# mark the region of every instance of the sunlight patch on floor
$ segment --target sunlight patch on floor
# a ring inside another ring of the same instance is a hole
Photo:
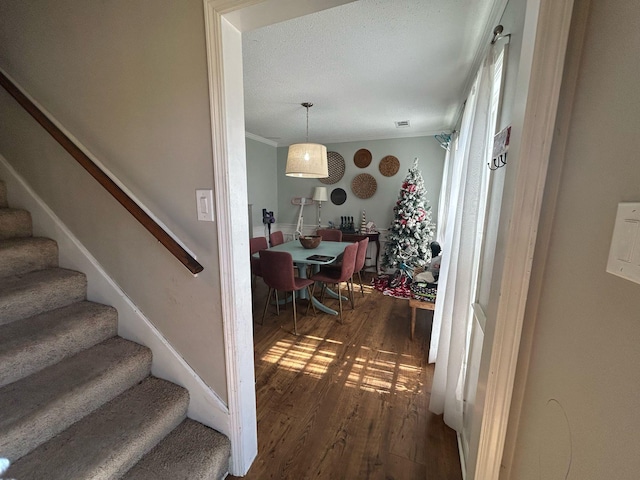
[[[329,366],[335,359],[336,353],[330,349],[333,345],[336,349],[342,342],[310,336],[302,336],[295,339],[282,339],[275,343],[261,358],[262,361],[277,364],[279,368],[295,372],[302,372],[315,378],[321,378],[327,371]]]
[[[419,379],[422,372],[421,362],[410,355],[396,353],[384,350],[376,350],[362,345],[355,354],[347,356],[347,360],[337,378],[346,377],[345,386],[382,394],[409,393],[419,393],[422,383]],[[265,362],[275,364],[280,368],[293,372],[301,372],[314,378],[320,378],[326,374],[337,355],[335,349],[339,348],[343,343],[335,340],[306,335],[297,338],[283,339],[276,342],[260,359]]]
[[[422,372],[422,367],[413,365],[405,362],[408,358],[403,360],[402,357],[409,357],[388,352],[377,351],[374,359],[357,356],[355,362],[351,365],[347,380],[347,386],[357,387],[367,391],[384,394],[392,393],[419,392],[420,382],[415,381]]]
[[[363,283],[363,293],[366,295],[374,293],[376,291],[374,287],[372,285],[368,285]],[[354,293],[356,294],[360,294],[360,285],[356,282],[354,282]]]

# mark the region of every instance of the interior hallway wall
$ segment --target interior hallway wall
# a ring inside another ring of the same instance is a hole
[[[7,0],[0,3],[0,66],[69,130],[195,253],[205,270],[195,278],[85,172],[0,88],[0,152],[87,248],[140,309],[205,381],[224,401],[227,395],[220,294],[216,223],[197,222],[195,192],[196,188],[213,188],[212,152],[203,5],[201,0],[182,0],[88,2],[73,0],[27,2]]]
[[[526,378],[520,423],[515,437],[515,455],[510,478],[519,480],[567,478],[585,480],[609,478],[620,480],[637,479],[640,465],[637,454],[640,426],[640,417],[635,414],[640,396],[640,348],[640,285],[605,272],[618,202],[640,202],[640,170],[635,129],[640,122],[640,105],[637,89],[640,66],[636,59],[640,53],[640,32],[637,28],[640,4],[632,0],[592,0],[568,132],[564,158],[551,158],[551,163],[564,161],[555,206],[546,197],[541,215],[552,224],[545,264],[536,256],[533,267],[542,271],[542,286],[537,318],[525,318],[532,332],[528,376],[518,371],[516,381]],[[566,95],[560,99],[561,110],[572,99]]]
[[[254,237],[265,235],[262,212],[263,208],[274,212],[274,217],[278,220],[278,190],[277,147],[250,138],[246,138],[247,185],[248,193],[248,203],[252,205],[252,212],[251,221]]]

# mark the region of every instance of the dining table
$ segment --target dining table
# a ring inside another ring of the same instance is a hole
[[[307,266],[312,266],[315,272],[319,271],[321,266],[333,263],[344,251],[345,247],[350,245],[354,242],[345,242],[323,241],[315,248],[311,249],[307,249],[302,246],[299,241],[293,240],[272,247],[268,250],[287,252],[291,254],[293,262],[298,268],[300,278],[307,278]],[[311,300],[314,306],[325,313],[333,315],[338,315],[337,311],[320,302],[317,298],[313,297]],[[308,299],[308,294],[305,288],[298,292],[299,298]],[[339,295],[327,288],[327,293],[337,299]],[[253,255],[259,258],[259,252]],[[348,300],[344,296],[343,300]]]

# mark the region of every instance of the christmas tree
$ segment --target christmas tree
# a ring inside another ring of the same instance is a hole
[[[398,199],[394,208],[394,218],[390,227],[383,258],[383,266],[397,269],[402,273],[409,273],[416,266],[425,266],[430,254],[429,245],[433,236],[434,227],[431,222],[431,208],[425,198],[426,193],[422,176],[418,168],[418,159],[416,158],[402,185]]]

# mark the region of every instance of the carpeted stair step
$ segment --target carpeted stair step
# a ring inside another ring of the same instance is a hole
[[[227,437],[216,431],[190,419],[186,419],[127,473],[123,476],[121,480],[148,480],[171,479],[179,480],[200,479],[220,479],[225,477],[229,470],[230,442]]]
[[[59,480],[80,479],[118,479],[124,474],[161,440],[185,419],[189,400],[188,391],[176,385],[153,377],[149,377],[36,449],[12,464],[5,477],[24,480],[35,479]]]
[[[32,224],[30,212],[24,210],[9,208],[0,208],[0,239],[14,238],[19,237],[27,237],[32,235]]]
[[[0,433],[0,451],[5,458],[14,461],[61,432],[111,399],[119,395],[149,375],[151,366],[151,351],[147,348],[119,337],[113,337],[89,349],[0,389]],[[24,478],[46,478],[25,476]]]
[[[0,180],[0,208],[6,208],[8,207],[7,198],[7,191],[5,182]]]
[[[85,299],[87,282],[84,274],[69,270],[58,268],[52,268],[28,273],[23,275],[8,276],[0,279],[0,325],[35,315],[50,310],[62,307]]]
[[[25,237],[12,239],[0,240],[0,277],[24,274],[32,271],[58,267],[58,252],[57,243],[52,239],[37,237]]]
[[[117,312],[114,308],[92,302],[82,301],[25,319],[0,326],[0,387],[23,378],[58,362],[107,339],[117,335]]]

